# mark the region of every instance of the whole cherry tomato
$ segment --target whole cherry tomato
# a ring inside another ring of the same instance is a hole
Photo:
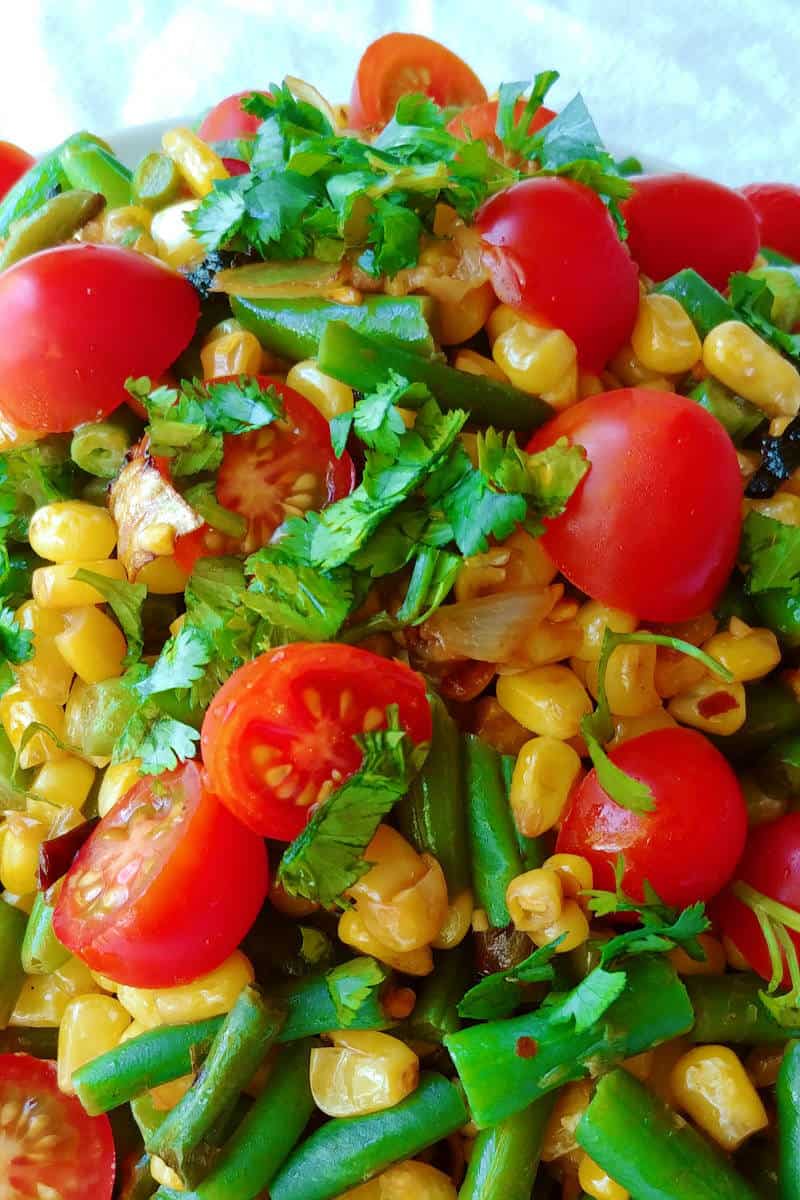
[[[34,164],[35,159],[24,150],[12,143],[0,140],[0,200],[17,181]]]
[[[755,212],[759,227],[761,245],[779,252],[796,262],[800,260],[800,189],[797,185],[777,183],[750,184],[741,190]]]

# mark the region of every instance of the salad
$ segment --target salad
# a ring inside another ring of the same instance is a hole
[[[81,131],[39,160],[0,143],[0,1113],[1,1200],[258,1200],[733,1200],[800,1199],[800,188],[762,183],[737,191],[685,174],[650,175],[608,153],[580,95],[556,112],[546,104],[556,71],[488,93],[472,70],[442,46],[416,35],[388,34],[364,51],[347,107],[295,77],[223,99],[196,128],[174,127],[131,171],[102,139]]]

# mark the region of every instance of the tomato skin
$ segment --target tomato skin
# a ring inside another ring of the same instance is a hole
[[[89,1117],[77,1098],[65,1095],[58,1088],[56,1063],[24,1054],[2,1054],[0,1058],[0,1145],[4,1149],[2,1182],[10,1189],[10,1195],[35,1196],[44,1194],[44,1188],[66,1200],[111,1200],[114,1183],[116,1152],[109,1118],[105,1115]],[[18,1122],[10,1113],[24,1111],[37,1113],[45,1123],[32,1133],[26,1123]],[[42,1157],[41,1140],[49,1134],[56,1134],[50,1152]],[[7,1125],[2,1118],[3,1110],[10,1112]]]
[[[475,220],[486,247],[485,257],[498,298],[523,314],[544,324],[565,330],[577,346],[580,365],[587,371],[598,372],[629,338],[639,309],[638,269],[620,240],[606,208],[595,192],[580,183],[559,177],[529,178],[493,196],[479,211]]]
[[[25,428],[48,432],[66,432],[82,423],[103,418],[125,400],[124,382],[128,376],[159,377],[191,340],[199,313],[198,294],[184,278],[150,258],[125,248],[74,243],[46,250],[24,259],[0,275],[0,409],[7,418]]]
[[[741,527],[741,479],[734,447],[721,425],[691,400],[676,395],[632,388],[590,397],[565,410],[535,433],[528,446],[530,452],[542,450],[563,436],[585,448],[591,467],[559,517],[547,520],[543,543],[569,581],[591,597],[630,612],[643,620],[670,622],[690,619],[709,609],[722,591],[735,562]]]
[[[245,823],[263,836],[287,841],[297,836],[307,824],[312,804],[331,793],[332,769],[338,770],[341,782],[357,770],[362,756],[351,735],[362,732],[365,712],[376,708],[383,712],[388,704],[397,703],[400,722],[415,743],[431,740],[431,715],[422,678],[404,665],[361,649],[337,643],[293,643],[261,655],[235,672],[212,700],[203,723],[201,745],[210,783],[217,795]],[[292,766],[293,796],[280,795],[290,784],[285,776],[271,785],[264,776],[287,762]],[[260,767],[256,759],[263,746],[278,750]],[[308,708],[307,697],[312,690],[320,699],[313,712]],[[307,786],[310,792],[303,802],[295,804],[295,796],[304,794]]]
[[[231,95],[218,102],[206,115],[198,130],[198,136],[208,143],[252,136],[257,132],[262,122],[262,118],[246,112],[241,106],[241,100],[260,90],[255,87]]]
[[[735,877],[769,897],[800,913],[800,812],[790,812],[775,821],[755,827],[749,834],[746,848]],[[712,915],[722,934],[731,940],[756,972],[768,980],[771,975],[769,954],[755,914],[727,889],[713,906]],[[800,954],[800,933],[788,929],[789,936]],[[788,968],[783,979],[786,986],[790,983]]]
[[[698,732],[683,728],[658,730],[636,737],[609,751],[609,757],[620,769],[651,786],[656,806],[653,812],[637,813],[617,805],[601,788],[594,769],[585,777],[570,801],[558,836],[557,852],[583,855],[592,863],[595,888],[615,890],[613,870],[618,854],[625,854],[624,890],[635,899],[644,899],[643,884],[646,879],[665,903],[681,907],[713,897],[730,881],[744,847],[747,833],[747,811],[738,780],[722,754]]]
[[[13,143],[0,140],[0,200],[35,162],[35,158]]]
[[[784,183],[763,183],[748,185],[740,190],[753,208],[759,227],[761,244],[789,257],[795,261],[800,261],[800,186]]]
[[[265,844],[237,821],[210,791],[199,764],[189,762],[156,778],[143,777],[103,819],[82,848],[65,878],[52,921],[59,939],[91,968],[121,983],[139,987],[167,987],[188,982],[214,969],[234,950],[251,925],[268,891],[268,868]],[[100,873],[104,896],[117,884],[122,870],[128,883],[129,898],[115,907],[89,907],[84,897],[86,872]],[[158,869],[142,880],[129,864],[156,860]],[[147,836],[166,827],[167,831],[154,844]]]
[[[451,119],[446,128],[448,132],[462,139],[482,140],[486,142],[492,156],[502,158],[504,154],[504,148],[495,130],[499,105],[499,100],[489,100],[484,103],[473,105],[464,109]],[[557,114],[542,104],[534,114],[528,125],[528,133],[533,134],[548,124]],[[515,123],[519,122],[525,107],[525,101],[521,98],[515,105],[514,113]]]
[[[726,291],[731,272],[750,270],[759,247],[758,227],[752,208],[741,194],[713,181],[681,173],[667,175],[631,177],[634,193],[620,205],[629,230],[628,243],[632,255],[645,275],[660,282],[683,268],[693,268],[718,290]]]
[[[480,80],[463,60],[435,40],[416,34],[388,33],[369,45],[359,61],[351,93],[349,112],[349,126],[356,130],[378,128],[386,124],[393,116],[397,101],[407,93],[425,93],[441,106],[466,106],[486,102],[487,94]]]

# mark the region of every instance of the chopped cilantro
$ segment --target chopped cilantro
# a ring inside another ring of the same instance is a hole
[[[130,666],[139,661],[143,650],[142,606],[147,595],[147,587],[143,584],[131,583],[126,580],[112,579],[82,568],[75,573],[75,579],[88,583],[101,593],[105,601],[112,610],[126,638],[128,646],[127,653],[123,661],[124,666]]]
[[[800,933],[800,914],[792,908],[760,892],[741,880],[733,885],[732,892],[755,915],[769,955],[771,975],[767,988],[759,993],[760,999],[775,1020],[787,1029],[800,1029],[800,964],[793,934]],[[788,991],[778,992],[787,970],[790,981]]]
[[[743,273],[734,273],[730,278],[730,299],[739,316],[776,349],[791,358],[796,362],[800,362],[800,335],[788,332],[775,322],[773,315],[776,302],[776,297],[766,278]],[[780,314],[780,303],[777,310]]]
[[[342,964],[327,972],[325,978],[328,990],[335,1007],[339,1028],[346,1028],[350,1026],[367,1000],[385,984],[387,976],[386,969],[373,958],[363,957]]]
[[[156,694],[182,689],[189,689],[203,674],[203,670],[212,658],[212,638],[195,625],[184,621],[176,635],[168,639],[152,668],[143,679],[133,685],[133,689],[141,700],[145,700]]]
[[[550,1020],[560,1023],[574,1021],[575,1033],[581,1033],[598,1021],[624,990],[628,978],[624,971],[607,972],[601,965],[591,971],[580,983],[569,992],[561,994],[552,993],[545,1001],[542,1010]]]
[[[140,773],[145,774],[156,774],[175,769],[179,763],[191,759],[196,755],[200,734],[194,727],[164,714],[154,700],[147,700],[129,719],[115,745],[112,760],[115,764],[136,757],[141,758]]]
[[[50,503],[72,498],[79,472],[69,457],[69,437],[53,436],[28,446],[0,455],[0,540],[26,541],[29,521],[35,509]]]
[[[32,632],[21,628],[10,608],[3,606],[0,610],[0,662],[18,664],[28,661],[33,655],[34,650]]]
[[[778,588],[791,588],[796,586],[800,577],[800,529],[781,522],[756,511],[749,511],[743,523],[739,557],[740,565],[747,570],[746,585],[748,593],[757,593]]]
[[[497,971],[487,976],[467,991],[457,1005],[459,1016],[475,1020],[492,1020],[510,1015],[525,999],[525,986],[534,983],[554,981],[555,975],[551,960],[566,935],[562,934],[558,939],[536,950],[519,964],[506,970]]]
[[[272,624],[285,630],[295,638],[316,641],[330,640],[338,631],[351,610],[353,595],[351,573],[340,569],[326,573],[296,561],[279,547],[266,546],[247,559],[246,569],[254,578],[242,598],[246,606],[259,614]]]

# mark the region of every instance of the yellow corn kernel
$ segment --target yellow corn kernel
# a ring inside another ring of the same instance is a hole
[[[669,953],[669,957],[677,972],[681,975],[718,975],[724,973],[726,965],[726,954],[723,945],[716,937],[707,933],[703,933],[698,936],[698,940],[705,954],[705,959],[701,961],[696,960],[690,957],[683,948],[678,946]]]
[[[800,496],[787,492],[777,492],[774,496],[763,500],[747,501],[747,508],[785,524],[795,526],[800,525]]]
[[[494,292],[490,283],[486,282],[478,287],[470,289],[459,303],[439,299],[436,310],[438,338],[441,344],[446,346],[460,344],[466,342],[482,329],[494,305]]]
[[[154,214],[151,227],[151,234],[155,242],[159,257],[166,263],[176,269],[191,267],[202,262],[206,255],[206,251],[202,244],[195,238],[186,221],[186,215],[196,210],[199,204],[198,199],[188,199],[172,204]]]
[[[149,233],[152,217],[151,211],[139,205],[127,205],[104,210],[100,218],[103,242],[108,244],[130,246],[136,249],[143,249],[150,242]]]
[[[177,127],[164,133],[162,137],[162,149],[175,162],[181,175],[195,196],[202,197],[208,194],[212,189],[214,181],[229,178],[229,174],[222,160],[210,146],[189,129],[185,127]]]
[[[432,946],[437,949],[451,949],[460,944],[470,929],[474,902],[472,892],[468,888],[460,893],[449,903],[444,919],[436,936],[432,941]]]
[[[414,1160],[394,1164],[379,1175],[339,1196],[336,1200],[457,1200],[457,1192],[450,1178],[441,1171],[427,1164]]]
[[[608,659],[605,677],[606,695],[612,712],[621,717],[642,717],[660,706],[660,698],[655,688],[654,679],[656,659],[656,645],[623,644],[614,649]],[[586,682],[591,694],[598,697],[598,663],[592,662],[587,667]]]
[[[641,390],[650,390],[662,392],[673,392],[675,390],[670,381],[660,376],[655,378],[642,381],[638,386]]]
[[[136,582],[143,583],[147,586],[149,593],[157,595],[171,595],[183,592],[188,581],[188,573],[176,561],[172,556],[163,555],[155,558],[141,568],[136,577]]]
[[[561,853],[557,853],[547,858],[542,865],[542,869],[554,871],[560,879],[564,896],[570,899],[580,899],[581,893],[591,890],[593,886],[593,870],[589,861],[580,855]]]
[[[701,357],[702,345],[693,323],[681,304],[671,296],[651,293],[641,299],[631,339],[631,346],[639,361],[648,369],[661,375],[679,374],[689,370]]]
[[[592,703],[586,690],[574,672],[561,665],[551,665],[530,669],[515,675],[502,676],[498,680],[495,693],[500,704],[518,723],[537,734],[566,740],[579,732],[581,718],[592,711]]]
[[[250,332],[239,330],[222,336],[204,344],[200,354],[204,380],[209,380],[219,376],[244,374],[248,375],[259,374],[262,362],[262,350],[257,338]]]
[[[177,1172],[173,1169],[158,1156],[152,1154],[149,1158],[149,1165],[150,1173],[154,1181],[161,1186],[171,1190],[181,1192],[186,1191],[186,1186]]]
[[[581,945],[588,939],[590,931],[588,919],[582,908],[577,901],[569,899],[564,902],[560,915],[555,921],[541,929],[532,931],[530,936],[536,945],[543,946],[563,936],[564,940],[558,947],[557,954],[567,953]]]
[[[10,1020],[11,1025],[17,1027],[58,1027],[69,1002],[77,996],[97,994],[99,990],[87,966],[76,958],[72,957],[57,971],[47,975],[28,975],[25,980]]]
[[[649,1050],[624,1060],[621,1065],[630,1074],[642,1082],[647,1081],[653,1068],[654,1060],[654,1050]]]
[[[604,380],[608,374],[607,386],[611,389],[628,386],[638,386],[653,378],[657,373],[646,367],[637,357],[631,345],[627,344],[621,348],[609,363],[610,371],[604,374]]]
[[[111,579],[123,580],[127,578],[123,565],[118,559],[106,559],[95,561],[69,562],[38,568],[33,572],[32,581],[33,600],[41,607],[51,609],[64,609],[105,602],[104,597],[90,584],[74,579],[75,572],[84,569]]]
[[[598,601],[590,600],[581,606],[575,619],[582,632],[583,638],[580,648],[575,652],[575,657],[587,661],[597,661],[600,657],[602,643],[606,629],[620,633],[629,633],[635,631],[637,624],[636,618],[623,610],[608,606]]]
[[[180,1102],[192,1086],[196,1078],[193,1072],[192,1072],[154,1088],[149,1089],[149,1094],[154,1109],[160,1112],[168,1112]],[[126,1040],[124,1033],[121,1040]]]
[[[772,1087],[776,1083],[786,1049],[785,1045],[754,1046],[749,1052],[745,1061],[745,1066],[747,1073],[753,1084],[758,1089]]]
[[[37,697],[15,684],[0,699],[0,721],[14,749],[19,751],[26,730],[33,722],[44,725],[63,741],[65,736],[65,720],[63,708],[52,701]],[[46,761],[63,757],[65,752],[61,751],[48,733],[41,730],[33,734],[26,742],[20,753],[19,763],[24,768],[37,766]]]
[[[405,1043],[384,1033],[368,1031],[337,1031],[329,1034],[332,1045],[312,1050],[310,1065],[310,1086],[317,1107],[331,1117],[347,1117],[381,1111],[396,1105],[416,1088],[419,1077],[419,1058]]]
[[[767,1126],[768,1118],[762,1102],[738,1057],[729,1047],[721,1045],[697,1046],[682,1056],[673,1067],[671,1081],[679,1105],[709,1136],[727,1151],[733,1151],[747,1138]]]
[[[560,621],[546,620],[534,626],[521,642],[517,653],[520,661],[531,666],[544,666],[559,662],[572,656],[582,643],[582,632],[574,621]],[[514,660],[511,665],[517,665]]]
[[[78,811],[83,807],[94,780],[95,770],[93,766],[77,756],[71,755],[59,759],[47,762],[40,767],[33,781],[31,790],[35,795],[60,808],[70,808]]]
[[[120,1044],[139,1036],[147,1031],[147,1028],[134,1019],[120,1037]],[[117,986],[115,983],[114,987],[115,991]]]
[[[354,402],[353,389],[321,372],[315,360],[309,359],[293,364],[286,377],[287,385],[293,388],[311,402],[328,422],[334,417],[353,410]]]
[[[639,716],[627,717],[614,717],[614,724],[615,732],[610,744],[616,746],[641,735],[656,730],[676,727],[676,720],[660,705],[650,712]]]
[[[737,682],[745,682],[757,679],[769,673],[781,661],[781,652],[775,634],[768,628],[753,628],[733,618],[728,632],[719,632],[706,642],[703,649],[730,671]]]
[[[596,1200],[628,1200],[629,1192],[623,1187],[615,1182],[589,1155],[584,1153],[580,1160],[578,1171],[578,1181],[584,1193]]]
[[[72,1075],[84,1064],[116,1047],[124,1031],[131,1023],[130,1016],[114,997],[102,995],[84,995],[71,1000],[65,1009],[59,1029],[57,1063],[59,1089],[69,1095],[73,1095]]]
[[[540,328],[526,321],[518,321],[496,339],[492,349],[494,360],[507,376],[513,385],[530,394],[542,395],[553,393],[567,376],[574,382],[572,400],[577,393],[577,351],[574,343],[563,330]]]
[[[39,849],[42,843],[49,835],[48,825],[22,813],[10,812],[0,833],[0,882],[4,888],[13,893],[26,894],[36,890]]]
[[[486,552],[465,558],[456,578],[455,593],[457,601],[463,601],[504,591],[506,584],[508,563],[510,559],[510,552],[503,547],[496,547]]]
[[[52,562],[62,564],[76,562],[85,564],[97,559],[105,559],[112,553],[117,541],[117,527],[109,511],[81,501],[63,501],[49,504],[36,510],[31,518],[29,528],[29,539],[31,547],[40,557]]]
[[[558,1093],[544,1132],[541,1157],[543,1162],[552,1162],[577,1149],[575,1133],[578,1124],[592,1098],[593,1084],[588,1080],[581,1080],[566,1084]]]
[[[55,642],[62,656],[84,683],[94,683],[121,675],[123,670],[123,660],[127,652],[126,639],[112,618],[95,606],[89,605],[70,610],[65,613],[65,628],[63,633],[56,635]]]
[[[674,697],[669,701],[668,710],[678,722],[706,732],[725,736],[735,733],[744,723],[746,712],[745,689],[741,683],[724,683],[716,678],[706,678],[689,691]]]
[[[523,319],[517,311],[505,304],[499,304],[490,314],[486,322],[486,329],[489,342],[493,346],[497,338],[515,325],[520,323]]]
[[[97,801],[100,818],[106,816],[116,804],[139,780],[139,768],[142,762],[138,757],[115,764],[110,764],[106,769],[99,788]]]
[[[507,585],[512,588],[528,587],[539,588],[547,586],[556,576],[558,569],[542,544],[541,539],[533,537],[522,528],[517,528],[503,543],[503,549],[510,552],[510,556],[507,567]]]
[[[561,877],[556,871],[537,867],[512,879],[507,887],[505,899],[511,919],[517,929],[523,932],[534,933],[550,926],[560,918],[564,905],[564,895]]]
[[[702,662],[669,647],[658,646],[657,650],[654,677],[655,690],[661,698],[667,699],[689,690],[707,676],[708,671]]]
[[[490,378],[502,383],[508,383],[507,377],[494,361],[470,349],[462,349],[457,352],[453,364],[456,369],[467,373]]]
[[[789,796],[776,794],[767,789],[759,776],[750,772],[745,772],[740,775],[740,782],[747,809],[748,823],[751,827],[772,822],[784,815],[788,808]]]
[[[416,976],[425,976],[433,971],[433,957],[429,946],[406,952],[393,951],[376,938],[368,929],[356,909],[352,908],[344,912],[340,918],[337,933],[341,941],[363,953],[372,956],[403,973]]]
[[[758,406],[770,417],[796,415],[800,406],[800,374],[792,365],[745,323],[738,321],[727,321],[713,328],[703,342],[703,363],[709,372],[732,390]]]
[[[403,953],[416,950],[430,944],[439,932],[448,908],[447,886],[440,865],[431,855],[419,855],[398,833],[387,826],[380,826],[366,850],[365,859],[375,865],[348,891],[356,902],[358,912],[368,931],[390,950]]]
[[[63,631],[65,622],[61,613],[51,609],[42,608],[32,600],[23,603],[16,612],[16,618],[21,627],[33,634],[33,657],[14,669],[16,678],[23,690],[59,704],[66,703],[74,672],[59,653],[54,637]]]
[[[120,984],[117,993],[119,1001],[135,1020],[147,1029],[164,1024],[170,1025],[183,1024],[227,1013],[233,1006],[241,990],[255,979],[252,965],[242,952],[236,950],[219,967],[190,983],[162,989],[143,989]]]
[[[510,789],[510,802],[517,828],[527,837],[536,837],[551,829],[560,821],[571,792],[581,773],[581,761],[577,753],[563,741],[546,735],[528,740],[519,753],[514,769]]]
[[[381,823],[364,851],[364,860],[371,864],[370,870],[357,880],[348,893],[356,900],[370,898],[380,900],[389,898],[401,889],[420,879],[425,872],[421,857],[413,846],[398,832],[390,826]]]

